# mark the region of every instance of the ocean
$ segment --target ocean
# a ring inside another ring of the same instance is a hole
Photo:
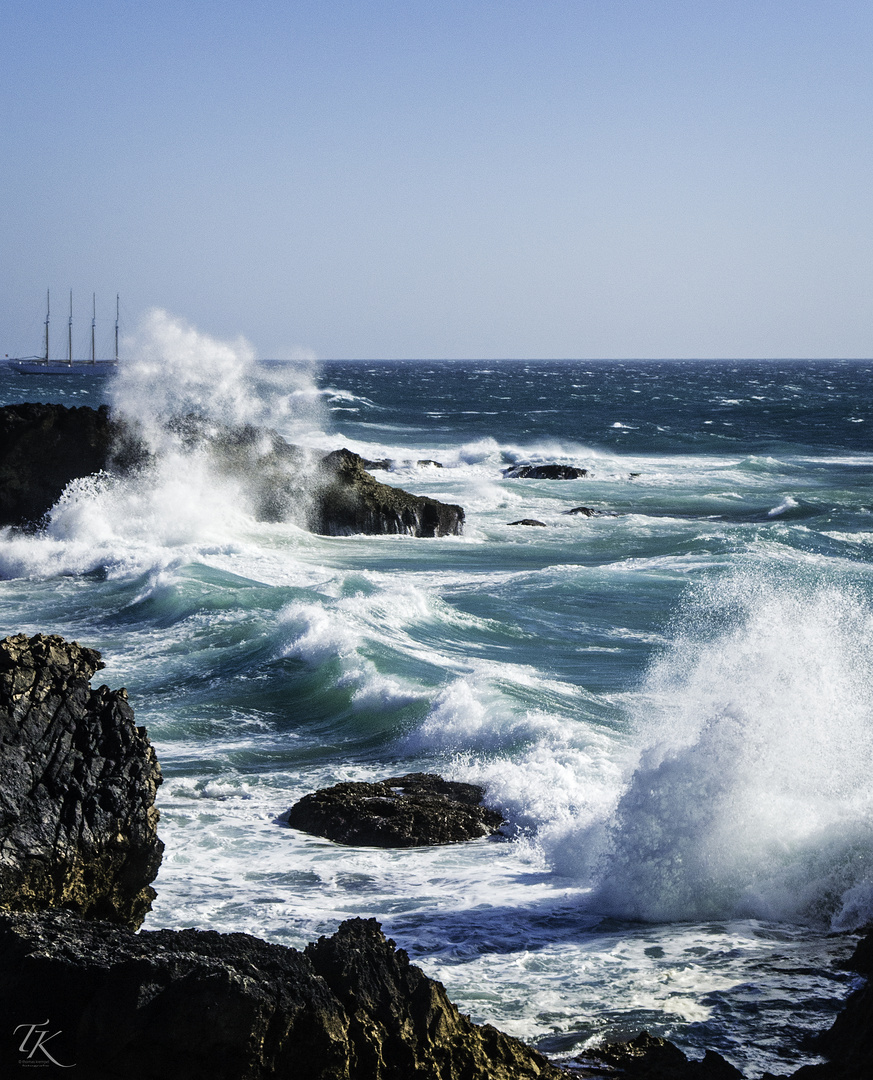
[[[0,402],[110,403],[140,418],[164,453],[153,475],[121,481],[101,476],[70,485],[39,535],[0,535],[1,632],[56,632],[102,651],[107,685],[124,687],[163,764],[160,834],[167,847],[146,926],[243,931],[299,947],[352,916],[372,917],[475,1021],[493,1023],[560,1060],[597,1041],[632,1036],[642,1029],[669,1037],[692,1057],[716,1048],[751,1077],[817,1060],[802,1039],[827,1026],[857,980],[838,967],[873,910],[873,362],[548,361],[258,362],[243,343],[223,344],[191,334],[165,337],[109,377],[0,375]],[[160,419],[193,409],[223,420],[269,423],[291,440],[322,452],[342,447],[390,464],[377,479],[465,507],[467,524],[461,537],[319,537],[290,524],[258,522],[247,509],[246,490],[167,441]],[[393,851],[344,847],[285,828],[277,819],[300,795],[344,779],[374,780],[419,769],[481,784],[507,819],[504,836],[461,845]],[[523,463],[562,463],[589,470],[574,480],[510,479],[503,472]]]

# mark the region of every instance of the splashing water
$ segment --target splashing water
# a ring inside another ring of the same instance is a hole
[[[568,873],[584,848],[599,847],[598,876],[592,901],[602,910],[647,922],[747,916],[831,924],[834,929],[851,929],[869,920],[873,912],[873,613],[865,600],[840,587],[755,580],[754,575],[741,575],[708,589],[682,613],[680,634],[670,650],[652,666],[645,688],[648,714],[641,724],[646,746],[608,822],[582,832],[554,852],[557,868]]]
[[[158,309],[152,309],[127,345],[129,357],[118,369],[108,390],[113,411],[139,423],[154,447],[164,446],[167,422],[192,412],[207,420],[230,426],[245,424],[274,427],[292,436],[323,424],[320,395],[316,391],[314,362],[308,359],[269,368],[257,362],[252,346],[242,337],[233,342],[221,341]]]
[[[0,559],[0,576],[88,572],[99,567],[123,574],[196,557],[208,551],[237,549],[247,542],[255,514],[252,476],[226,466],[219,455],[211,453],[207,439],[192,443],[175,422],[193,413],[205,428],[232,430],[244,425],[278,429],[285,438],[304,441],[314,427],[320,438],[323,414],[312,362],[266,365],[257,361],[252,347],[242,338],[232,342],[220,341],[155,308],[146,317],[136,334],[126,344],[127,358],[119,366],[106,390],[114,415],[128,421],[153,455],[149,467],[124,476],[101,475],[71,482],[52,511],[45,531],[27,540],[9,536]],[[270,438],[263,434],[263,450],[270,450]]]

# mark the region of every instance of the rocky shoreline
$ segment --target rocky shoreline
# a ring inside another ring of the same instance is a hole
[[[370,475],[363,458],[344,448],[315,459],[271,430],[246,425],[226,426],[191,415],[169,421],[163,434],[182,457],[201,453],[217,477],[233,483],[258,521],[291,521],[316,533],[333,536],[357,534],[398,534],[426,537],[459,535],[463,531],[464,508],[383,484]],[[70,407],[54,404],[24,403],[0,407],[0,526],[34,529],[42,525],[70,482],[97,475],[148,478],[160,454],[137,427],[111,415],[108,407]]]
[[[183,1080],[288,1077],[314,1080],[557,1080],[560,1076],[649,1078],[658,1080],[741,1080],[740,1072],[711,1050],[701,1062],[690,1061],[671,1043],[642,1034],[629,1042],[596,1048],[559,1067],[522,1042],[458,1013],[441,984],[426,977],[382,932],[375,920],[352,919],[301,952],[245,935],[193,930],[137,931],[150,905],[162,851],[154,803],[161,772],[144,729],[136,726],[125,690],[91,689],[89,680],[102,666],[99,653],[54,636],[15,636],[0,642],[0,1012],[8,1020],[0,1044],[2,1075],[31,1066],[73,1067],[94,1079],[171,1077]],[[798,1069],[791,1080],[859,1080],[873,1071],[873,988],[868,984],[855,993],[816,1047],[830,1062]],[[351,793],[385,802],[400,794],[422,795],[443,818],[449,802],[479,810],[480,790],[416,774],[384,781],[387,794]],[[866,937],[851,961],[855,970],[868,975],[873,967],[873,936]],[[458,842],[460,835],[423,842]]]

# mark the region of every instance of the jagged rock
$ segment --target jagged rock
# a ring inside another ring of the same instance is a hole
[[[431,459],[419,459],[416,463],[418,467],[423,467],[428,466],[441,469],[444,467],[443,464],[438,461]]]
[[[435,774],[414,773],[376,783],[346,782],[304,796],[282,816],[282,821],[293,828],[349,845],[385,847],[409,847],[460,842],[497,833],[504,820],[499,812],[481,805],[484,791],[477,785],[448,781]]]
[[[555,464],[548,464],[536,465],[526,464],[511,467],[503,471],[503,477],[510,479],[525,478],[554,480],[575,479],[588,476],[590,472],[586,469],[567,465]]]
[[[158,872],[163,846],[156,834],[155,792],[161,781],[160,769],[144,728],[136,728],[125,690],[91,689],[88,681],[103,665],[98,652],[54,636],[20,634],[0,641],[0,908],[31,912],[55,905],[71,909],[84,916],[139,926],[156,895],[150,885]]]
[[[815,1049],[829,1059],[826,1063],[804,1066],[792,1074],[791,1080],[856,1080],[873,1076],[873,985],[869,981],[849,997],[830,1028],[814,1040]],[[873,931],[869,931],[860,941],[846,967],[869,976],[873,973]]]
[[[564,1074],[532,1049],[489,1026],[476,1026],[450,1003],[441,984],[426,977],[392,941],[386,940],[375,920],[352,919],[302,952],[244,935],[186,930],[133,932],[103,923],[86,923],[65,911],[0,917],[0,1012],[6,1025],[0,1043],[0,1071],[9,1076],[21,1064],[74,1067],[90,1080],[231,1080],[285,1077],[306,1080],[558,1080]]]
[[[367,470],[377,470],[386,471],[390,470],[393,464],[391,460],[386,458],[373,460],[361,458],[362,467]]]
[[[442,503],[428,497],[412,495],[402,490],[380,483],[367,472],[360,456],[345,448],[327,455],[320,463],[315,481],[315,496],[309,518],[309,526],[313,532],[329,535],[372,534],[405,534],[422,537],[457,535],[463,530],[464,512],[460,506]]]
[[[565,515],[579,515],[587,517],[599,516],[600,511],[584,506],[580,506],[561,512]]]
[[[42,521],[70,481],[112,468],[128,468],[144,459],[146,449],[125,425],[112,420],[106,405],[95,410],[87,406],[71,407],[55,404],[23,403],[0,407],[0,526],[36,526]]]
[[[632,1080],[743,1080],[741,1072],[716,1052],[708,1050],[701,1061],[690,1060],[672,1043],[643,1031],[635,1038],[627,1042],[608,1044],[588,1050],[572,1063],[575,1077],[589,1078],[619,1075]]]
[[[507,523],[509,526],[530,526],[547,527],[546,524],[536,519],[526,518]]]

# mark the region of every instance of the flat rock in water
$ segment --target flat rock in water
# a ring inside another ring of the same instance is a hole
[[[520,478],[533,479],[561,480],[582,478],[589,475],[589,471],[584,468],[559,464],[548,464],[536,465],[526,464],[509,468],[503,471],[503,477],[510,479],[516,479]]]
[[[139,927],[155,895],[151,885],[160,865],[163,847],[156,833],[158,814],[153,802],[162,775],[144,728],[137,728],[125,690],[91,689],[89,680],[102,665],[99,653],[57,636],[19,635],[0,641],[0,908],[17,911],[36,911],[58,905],[85,916]]]
[[[526,526],[547,527],[545,523],[535,519],[524,518],[526,519],[521,519],[507,523],[510,526]]]
[[[455,843],[484,837],[496,833],[505,820],[499,812],[482,805],[483,789],[476,785],[447,781],[435,774],[415,773],[375,783],[345,782],[304,796],[282,816],[283,823],[302,831],[348,845],[383,847],[411,847]]]

